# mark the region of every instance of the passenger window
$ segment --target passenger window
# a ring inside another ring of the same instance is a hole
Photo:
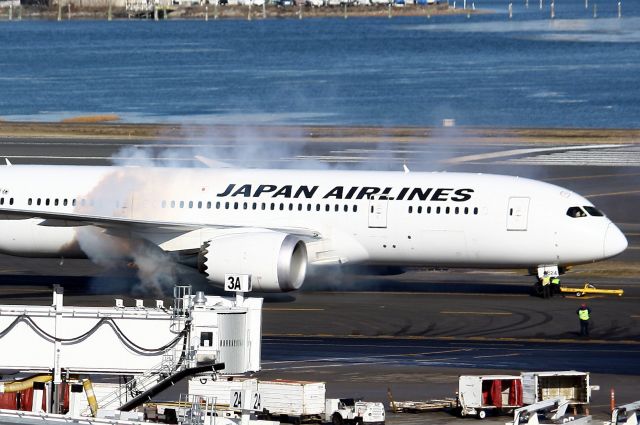
[[[10,198],[9,201],[9,205],[13,205],[14,201],[14,198]]]
[[[264,210],[266,209],[266,204],[263,202],[261,205],[261,209]]]
[[[429,206],[426,208],[426,212],[427,214],[431,214],[431,206]]]
[[[408,208],[408,212],[410,215],[413,211],[413,208],[414,207],[410,206]],[[371,207],[371,211],[373,214],[373,207]]]
[[[197,208],[200,209],[202,208],[202,201],[198,201]]]
[[[422,212],[422,206],[419,206],[417,209],[418,214],[421,214]]]
[[[328,212],[330,211],[330,206],[331,205],[327,204],[325,206],[325,211]],[[372,208],[372,213],[373,211],[373,206]]]
[[[353,212],[357,212],[357,205],[354,205],[353,208]]]
[[[216,203],[216,209],[220,209],[221,208],[221,204],[218,200]]]
[[[348,212],[348,205],[344,205],[343,210],[344,208],[344,212]]]
[[[298,204],[298,211],[302,211],[303,207],[303,206],[302,204]]]
[[[179,206],[180,208],[184,208],[185,203],[183,202],[185,201],[180,201]]]
[[[171,208],[175,208],[176,204],[176,203],[175,201],[171,201]]]
[[[570,217],[575,218],[586,217],[587,215],[580,207],[574,206],[576,207],[571,207],[567,210],[566,214]]]
[[[32,202],[32,198],[29,198],[28,201],[28,205],[31,206],[33,201]]]
[[[436,207],[436,214],[440,214],[441,210],[441,207],[437,206],[439,207]]]
[[[233,208],[237,210],[239,206],[239,203],[238,202],[234,202],[233,207]]]
[[[280,211],[283,211],[284,209],[284,204],[282,203],[280,203],[279,206]]]
[[[468,214],[469,212],[469,211],[468,207],[465,207],[464,210],[464,214]]]
[[[254,202],[252,204],[252,209],[255,210],[257,209],[257,204],[258,203]]]
[[[292,211],[293,209],[293,204],[291,203],[290,202],[288,207],[289,211]]]
[[[450,214],[450,207],[446,207],[446,214]]]
[[[0,198],[0,205],[4,205],[4,198]]]
[[[320,210],[320,204],[316,204],[316,211],[319,212]]]
[[[455,207],[455,213],[456,215],[459,214],[460,210],[459,207]]]
[[[50,200],[48,197],[45,201],[45,206],[49,206],[50,204]]]
[[[339,205],[337,204],[335,204],[334,208],[335,212],[338,212],[339,210]]]
[[[228,203],[230,202],[225,202],[225,209],[229,209],[230,204]]]
[[[41,200],[39,197],[37,200],[37,205],[40,206],[41,204]]]
[[[307,204],[307,211],[311,211],[312,207],[312,206],[311,204]]]
[[[76,199],[73,199],[72,202],[72,206],[75,207],[77,203]]]
[[[599,216],[604,216],[604,214],[600,211],[594,207],[590,206],[584,206],[583,208],[586,210],[589,215],[598,217]]]
[[[59,205],[59,201],[60,200],[56,199],[54,201],[54,206],[58,206]]]
[[[276,204],[272,203],[270,205],[270,210],[273,210],[271,211],[275,210],[275,205]]]
[[[189,201],[188,206],[188,208],[191,208],[189,209],[193,208],[193,201]]]
[[[479,211],[477,207],[474,207],[473,211],[474,215],[477,215]]]
[[[166,201],[163,200],[161,203],[161,208],[166,208]],[[65,204],[66,206],[66,202],[65,200]]]
[[[67,206],[68,204],[68,203],[67,199],[64,199],[63,202],[63,206]]]
[[[212,205],[212,202],[211,201],[207,201],[206,207],[207,209],[211,209]]]

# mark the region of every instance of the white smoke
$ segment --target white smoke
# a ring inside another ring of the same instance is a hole
[[[454,129],[436,130],[424,135],[424,143],[401,143],[394,139],[397,135],[396,129],[389,129],[387,137],[384,130],[376,129],[376,141],[359,144],[367,148],[354,153],[349,143],[343,144],[351,155],[361,156],[362,160],[352,163],[329,163],[310,154],[319,151],[313,143],[324,143],[302,128],[280,127],[219,127],[183,126],[177,142],[174,136],[165,138],[172,142],[160,142],[148,147],[143,145],[126,147],[112,156],[112,164],[124,167],[116,169],[94,189],[92,193],[101,193],[100,198],[112,198],[123,202],[133,197],[135,193],[157,190],[154,184],[156,174],[151,169],[161,174],[164,167],[178,167],[182,168],[205,167],[197,158],[201,156],[220,163],[227,163],[242,168],[365,169],[401,170],[404,163],[417,170],[440,170],[444,161],[456,153],[455,142],[459,133]],[[156,246],[139,239],[111,235],[99,230],[90,228],[78,231],[77,236],[81,247],[93,262],[112,269],[130,261],[141,283],[133,291],[156,296],[166,293],[176,283],[178,266],[169,255]],[[82,213],[111,216],[126,216],[127,211],[102,210],[99,205],[79,209]],[[344,129],[347,136],[359,133],[353,129]],[[136,217],[141,213],[136,205]],[[181,188],[173,188],[178,194]]]

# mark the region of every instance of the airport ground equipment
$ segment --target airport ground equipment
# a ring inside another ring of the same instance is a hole
[[[357,400],[351,398],[343,399],[325,399],[325,422],[330,422],[334,425],[353,424],[360,425],[364,424],[375,425],[383,425],[385,421],[385,414],[384,405],[379,402],[368,402]]]
[[[29,389],[34,397],[43,397],[46,412],[59,413],[66,409],[61,402],[78,385],[83,386],[86,382],[78,380],[77,376],[120,376],[123,382],[111,386],[109,392],[97,394],[98,411],[105,409],[114,409],[148,390],[164,379],[183,370],[209,363],[226,363],[222,374],[239,374],[260,369],[262,299],[256,298],[205,296],[200,292],[193,296],[188,286],[175,287],[174,306],[165,307],[162,301],[157,301],[153,307],[146,307],[142,300],[136,300],[135,306],[125,306],[121,299],[112,307],[75,307],[63,305],[63,289],[56,285],[53,295],[53,302],[51,306],[7,305],[0,308],[0,369],[22,374],[51,374],[51,382],[45,382],[42,389]],[[85,406],[82,410],[86,415],[97,409],[89,409],[87,398],[83,397]],[[90,385],[92,393],[98,393],[99,385]]]
[[[564,397],[570,405],[575,408],[580,407],[587,411],[591,398],[591,393],[593,389],[598,388],[590,385],[590,376],[588,372],[570,371],[548,371],[544,372],[522,372],[522,400],[525,405],[530,405],[539,402],[560,397]]]
[[[573,293],[577,296],[580,297],[587,294],[595,294],[614,295],[621,296],[624,294],[624,290],[620,289],[598,289],[593,285],[586,282],[583,288],[575,287],[568,287],[563,285],[560,289],[562,293]]]
[[[393,412],[413,413],[430,412],[442,410],[449,410],[457,407],[457,399],[453,398],[445,398],[441,399],[435,399],[423,401],[395,401],[394,404],[396,410]]]
[[[606,425],[638,425],[639,421],[640,411],[640,400],[635,402],[631,403],[620,406],[614,408],[611,414],[611,421]]]
[[[573,425],[583,425],[591,423],[592,416],[570,416],[566,415],[566,411],[570,403],[563,397],[558,397],[545,400],[523,407],[514,410],[514,418],[512,422],[507,423],[507,425],[541,425],[550,424],[550,425],[571,423]]]
[[[189,379],[189,394],[200,394],[207,397],[214,397],[218,408],[228,407],[233,408],[234,400],[231,399],[231,395],[249,385],[252,391],[260,394],[261,404],[261,412],[257,412],[257,417],[295,423],[306,422],[320,422],[324,419],[325,407],[325,398],[326,390],[324,382],[318,382],[283,380],[272,380],[266,381],[251,379],[214,379],[210,376],[204,375]]]
[[[461,416],[475,415],[480,419],[484,419],[489,412],[494,413],[500,413],[509,412],[513,409],[522,406],[522,380],[520,376],[514,375],[483,375],[479,376],[471,375],[464,375],[459,377],[458,394],[458,404]]]

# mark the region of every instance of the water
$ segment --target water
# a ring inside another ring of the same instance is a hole
[[[54,120],[78,114],[117,113],[126,121],[367,125],[438,125],[443,118],[454,118],[459,125],[546,127],[638,127],[640,114],[640,1],[624,0],[622,19],[617,19],[617,0],[598,0],[598,19],[592,19],[594,0],[586,10],[583,0],[555,0],[556,20],[550,20],[549,0],[539,10],[539,0],[513,2],[513,20],[507,19],[508,0],[476,0],[475,8],[494,9],[496,14],[423,17],[229,21],[124,21],[0,22],[0,118]]]

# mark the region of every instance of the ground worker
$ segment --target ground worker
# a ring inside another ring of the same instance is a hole
[[[557,294],[561,294],[561,287],[560,280],[559,276],[555,276],[551,278],[551,291],[552,295]]]
[[[583,303],[580,308],[576,311],[578,315],[580,323],[580,336],[589,336],[589,322],[591,314],[591,309],[587,305]]]
[[[551,278],[545,273],[541,280],[542,290],[542,295],[545,300],[551,296],[550,280]]]

